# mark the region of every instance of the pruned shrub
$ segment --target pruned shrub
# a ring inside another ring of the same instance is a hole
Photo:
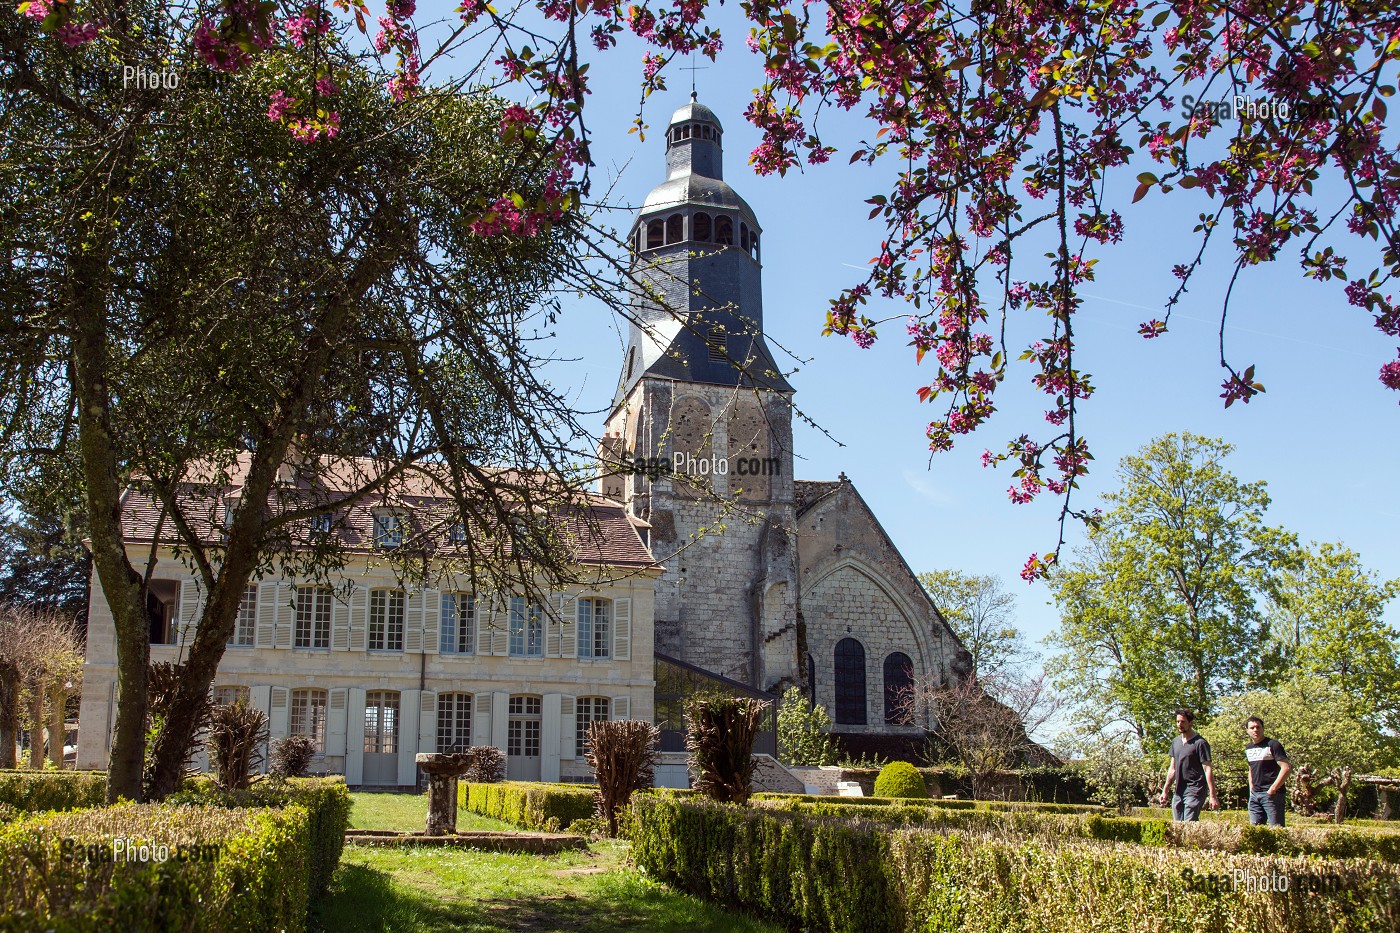
[[[308,901],[307,812],[304,808],[235,810],[217,807],[149,804],[97,808],[32,818],[0,828],[0,931],[53,930],[69,933],[92,930],[152,931],[301,930],[306,926]]]
[[[598,818],[605,826],[608,837],[617,836],[617,817],[619,809],[625,806],[634,791],[649,788],[653,781],[659,731],[652,723],[640,720],[594,721],[589,726],[587,762],[594,770],[599,789],[595,797]]]
[[[262,759],[262,745],[266,741],[268,721],[266,714],[240,700],[236,703],[216,706],[212,711],[206,744],[217,781],[222,788],[232,790],[248,788],[253,771]]]
[[[745,805],[751,794],[751,783],[756,764],[752,754],[753,745],[768,704],[753,698],[717,697],[692,697],[686,701],[687,747],[691,754],[691,767],[696,776],[695,789],[714,800]]]
[[[595,788],[587,785],[517,782],[482,783],[459,783],[458,795],[459,805],[472,812],[518,825],[526,829],[557,833],[581,820],[593,820],[595,816]]]
[[[928,797],[928,791],[923,777],[913,765],[907,762],[897,761],[887,764],[880,772],[874,784],[874,796],[880,798],[910,798],[923,799]]]
[[[99,771],[58,771],[0,770],[0,804],[7,805],[22,813],[56,810],[71,810],[102,806],[105,802],[106,773]]]
[[[468,770],[463,774],[462,779],[468,782],[483,784],[497,783],[504,780],[506,772],[505,756],[498,747],[488,745],[468,747],[463,753],[469,762]]]
[[[285,777],[304,777],[317,751],[315,740],[306,735],[293,735],[281,738],[272,744],[271,767],[274,772]]]

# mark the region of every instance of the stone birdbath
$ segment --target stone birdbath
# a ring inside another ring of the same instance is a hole
[[[428,809],[425,836],[448,836],[456,833],[458,779],[471,768],[470,756],[458,753],[418,753],[415,759],[417,764],[429,777],[428,796]]]

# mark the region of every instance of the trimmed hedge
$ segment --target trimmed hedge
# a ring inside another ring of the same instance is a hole
[[[460,782],[458,788],[458,805],[474,813],[513,823],[527,829],[548,832],[562,832],[577,820],[591,820],[595,815],[594,795],[597,787],[590,785],[507,781],[487,784]]]
[[[106,773],[102,771],[26,770],[7,770],[0,770],[0,804],[22,812],[63,811],[102,806],[105,802],[106,786]]]
[[[149,931],[302,931],[307,919],[308,812],[302,806],[276,810],[151,804],[119,806],[43,815],[0,828],[0,931],[17,933],[39,929],[65,933],[96,930]],[[142,844],[167,847],[167,859],[127,860],[123,854]]]
[[[911,763],[900,761],[894,761],[884,766],[877,777],[874,786],[874,797],[910,799],[926,799],[930,796],[924,778]]]
[[[207,775],[188,779],[181,791],[166,802],[210,805],[228,808],[303,807],[308,813],[309,889],[311,897],[318,898],[328,890],[342,852],[352,804],[343,777],[263,779],[245,791],[221,791]]]
[[[1360,933],[1400,928],[1400,869],[1358,860],[1291,859],[1072,840],[1006,839],[955,832],[887,828],[871,824],[644,796],[634,799],[633,858],[653,877],[725,905],[761,914],[792,928],[815,928],[841,933],[883,933],[889,931],[1028,933],[1072,928],[1095,933],[1149,933],[1188,928],[1197,933],[1251,929]],[[1238,872],[1242,878],[1271,879],[1277,872],[1290,879],[1287,892],[1233,887],[1219,881]]]
[[[802,815],[864,821],[896,826],[910,826],[942,832],[956,831],[1003,836],[1062,837],[1253,854],[1360,858],[1400,865],[1400,833],[1342,828],[1274,828],[1223,823],[1174,823],[1164,819],[1121,817],[1105,814],[1067,813],[1028,808],[961,810],[924,806],[916,802],[881,807],[849,806],[843,798],[825,798],[811,803],[799,801],[765,802],[766,808]]]
[[[1087,814],[1100,814],[1109,812],[1106,808],[1096,805],[1042,803],[1038,802],[900,798],[890,797],[850,797],[827,795],[760,793],[754,795],[751,800],[765,805],[795,801],[810,803],[827,803],[838,802],[843,805],[870,806],[911,805],[944,809]]]

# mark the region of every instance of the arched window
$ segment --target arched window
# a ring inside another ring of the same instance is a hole
[[[682,214],[675,214],[666,219],[665,243],[669,245],[681,242],[684,238],[684,219]]]
[[[664,245],[664,224],[660,219],[651,221],[647,224],[646,233],[646,250],[658,248]]]
[[[704,125],[702,131],[703,138],[708,139],[712,138],[711,133],[711,127],[708,125]]]
[[[913,708],[913,666],[910,658],[902,652],[894,652],[887,656],[883,665],[884,687],[884,719],[886,724],[906,726],[914,724]]]
[[[750,255],[755,261],[759,261],[760,257],[759,250],[759,237],[756,232],[750,234]]]
[[[865,725],[867,721],[866,708],[866,686],[865,651],[860,642],[853,638],[848,637],[840,640],[834,648],[835,723],[845,725]]]
[[[733,228],[732,221],[727,216],[720,216],[716,218],[715,227],[715,242],[721,245],[733,246]]]
[[[745,252],[749,252],[749,230],[746,224],[740,223],[740,246]]]
[[[815,658],[811,653],[808,653],[807,660],[808,690],[808,695],[811,702],[815,703],[817,686]]]
[[[693,218],[693,232],[692,239],[701,242],[709,242],[711,238],[711,217],[706,213],[701,212],[695,214]]]

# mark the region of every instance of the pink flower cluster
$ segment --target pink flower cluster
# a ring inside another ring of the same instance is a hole
[[[96,39],[99,33],[99,26],[94,22],[78,23],[68,22],[59,27],[55,32],[56,37],[67,47],[74,48]]]
[[[280,122],[294,107],[297,100],[279,89],[272,92],[269,98],[269,105],[267,116],[269,120]]]
[[[1400,391],[1400,358],[1394,361],[1381,365],[1379,378],[1383,385],[1390,389]],[[1400,354],[1400,348],[1396,351]]]
[[[327,14],[313,6],[306,6],[299,15],[286,19],[283,25],[287,36],[297,48],[301,48],[316,35],[324,35],[329,31],[331,23]]]

